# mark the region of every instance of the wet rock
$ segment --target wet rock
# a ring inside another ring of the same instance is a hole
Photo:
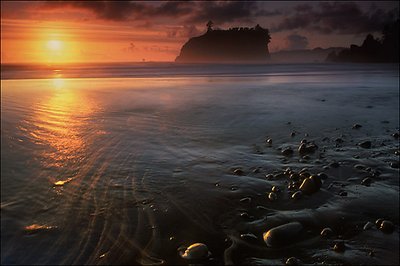
[[[239,200],[241,201],[239,202],[244,203],[251,203],[251,198],[250,197],[246,197]]]
[[[297,134],[295,132],[291,132],[290,136],[293,137]]]
[[[242,212],[241,214],[240,212],[240,217],[245,219],[249,219],[250,217],[248,213],[246,212]]]
[[[180,252],[181,257],[185,259],[192,260],[198,260],[207,259],[211,254],[208,249],[208,248],[205,244],[201,243],[195,243],[191,245],[183,252]]]
[[[396,132],[396,133],[391,134],[391,136],[392,136],[397,139],[399,139],[399,133]]]
[[[251,172],[256,173],[260,173],[260,169],[258,168],[256,168]]]
[[[309,142],[305,139],[302,139],[300,143],[301,144],[306,144]]]
[[[329,238],[329,237],[333,236],[333,230],[330,228],[324,228],[321,232],[321,234],[320,232],[321,237],[325,238]]]
[[[267,174],[266,177],[266,179],[271,180],[275,177],[274,176],[273,174]]]
[[[276,193],[280,193],[281,191],[279,187],[277,186],[273,186],[271,189],[272,192]]]
[[[307,149],[306,144],[304,143],[300,145],[298,149],[298,152],[301,154],[305,154]]]
[[[282,179],[286,177],[287,176],[283,173],[279,173],[275,175],[274,178],[277,179]]]
[[[266,140],[266,142],[267,144],[272,145],[272,139],[270,138]]]
[[[363,179],[361,183],[361,184],[366,186],[370,186],[371,182],[372,184],[372,179],[369,177],[367,177]]]
[[[374,224],[370,222],[368,222],[363,226],[363,230],[367,230],[374,227]]]
[[[28,234],[35,234],[37,233],[49,231],[57,229],[57,226],[50,226],[46,225],[32,224],[33,225],[25,226],[24,229],[25,233]]]
[[[345,250],[345,245],[343,241],[338,241],[340,242],[336,242],[333,248],[334,251],[336,252],[343,253]]]
[[[300,186],[300,190],[305,194],[310,195],[318,191],[319,189],[318,184],[317,184],[314,182],[316,181],[309,177],[309,178],[304,179],[301,185]]]
[[[322,182],[320,178],[316,175],[311,175],[309,178],[313,180],[316,185],[318,189],[320,189],[322,185]]]
[[[282,247],[293,243],[297,241],[300,237],[303,230],[303,227],[301,223],[297,222],[292,222],[290,223],[284,224],[273,228],[263,234],[263,238],[268,247],[275,248]]]
[[[270,192],[268,195],[268,197],[270,201],[274,201],[278,199],[276,198],[278,198],[276,193],[274,192]]]
[[[395,168],[395,169],[399,168],[399,162],[391,162],[390,165],[391,168]]]
[[[379,228],[380,228],[381,224],[384,220],[385,219],[380,218],[376,220],[375,223],[376,227]]]
[[[342,196],[343,197],[348,195],[349,194],[345,191],[341,191],[339,194],[339,196]]]
[[[294,174],[291,174],[289,178],[290,178],[290,180],[294,181],[298,181],[300,179],[300,175],[296,173],[292,173]]]
[[[383,220],[380,224],[380,225],[379,229],[383,232],[389,234],[393,233],[394,229],[395,228],[393,223],[392,222],[387,220]]]
[[[282,150],[282,154],[285,156],[289,156],[293,155],[293,151],[292,148],[288,147]]]
[[[328,175],[322,172],[320,173],[318,173],[317,176],[322,180],[326,180],[328,177]]]
[[[285,263],[285,265],[299,265],[299,261],[298,259],[294,257],[291,257],[287,259]]]
[[[240,175],[240,176],[244,174],[243,169],[242,171],[239,167],[238,169],[236,169],[232,172],[236,175]]]
[[[358,164],[354,165],[354,168],[359,170],[363,170],[367,167],[366,166],[361,164]]]
[[[301,179],[304,179],[310,177],[310,173],[308,172],[302,172],[300,175]]]
[[[245,233],[247,234],[241,234],[240,236],[243,240],[251,242],[256,242],[258,240],[257,236],[253,235],[255,234],[249,233]]]
[[[372,144],[371,141],[365,141],[358,143],[359,146],[363,148],[367,149],[371,148]]]
[[[395,151],[394,154],[396,155],[400,155],[400,151]]]
[[[352,129],[358,129],[362,127],[360,124],[354,124],[352,127]]]
[[[303,194],[301,191],[296,191],[296,192],[292,194],[291,198],[295,200],[300,200],[298,199],[302,198]]]

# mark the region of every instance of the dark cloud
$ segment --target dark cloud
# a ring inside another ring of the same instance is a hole
[[[235,21],[243,21],[252,22],[253,17],[274,16],[281,14],[276,10],[265,10],[260,7],[258,2],[250,1],[174,1],[161,2],[119,1],[46,1],[41,7],[45,9],[59,9],[67,7],[87,10],[93,12],[97,17],[102,19],[119,21],[128,20],[151,19],[161,17],[170,17],[188,23],[206,23],[209,19],[220,24]]]
[[[307,37],[297,34],[291,34],[286,37],[286,41],[287,47],[285,47],[289,50],[295,50],[306,49],[308,45],[308,41]]]
[[[370,9],[365,12],[361,10],[360,6],[353,2],[322,2],[313,7],[309,5],[299,5],[293,9],[295,12],[291,15],[286,17],[282,22],[272,29],[273,32],[288,30],[303,29],[312,30],[321,33],[328,34],[332,33],[349,34],[357,34],[377,31],[381,31],[384,25],[389,21],[393,20],[398,10],[385,11],[379,8]]]
[[[178,38],[182,37],[184,38],[188,38],[199,35],[203,32],[197,28],[197,27],[193,25],[189,26],[190,25],[186,25],[182,27],[176,27],[168,29],[166,32],[167,37],[172,38]]]

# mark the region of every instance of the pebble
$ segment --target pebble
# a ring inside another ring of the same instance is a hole
[[[397,168],[395,169],[399,168],[399,163],[397,162],[391,162],[390,165],[391,168]]]
[[[258,240],[257,236],[253,235],[255,234],[249,233],[245,233],[247,234],[241,234],[240,236],[243,240],[250,241],[254,241]]]
[[[211,254],[208,249],[208,248],[205,244],[201,243],[195,243],[186,248],[186,249],[181,255],[182,258],[190,260],[199,260],[208,258]]]
[[[31,224],[33,225],[25,226],[24,229],[25,233],[30,234],[34,234],[40,232],[53,230],[57,228],[57,226],[51,226],[35,224]]]
[[[294,257],[291,257],[287,259],[285,263],[285,265],[299,265],[299,263],[298,259]]]
[[[362,127],[360,124],[354,124],[352,127],[352,129],[358,129]]]
[[[291,179],[289,180],[298,181],[300,179],[300,175],[296,173],[292,173],[294,174],[291,174],[289,178]]]
[[[242,170],[238,168],[239,169],[236,169],[232,172],[236,175],[243,175],[244,174],[243,170]]]
[[[320,173],[318,173],[317,176],[322,180],[326,180],[328,177],[328,175],[322,172]]]
[[[316,185],[318,189],[320,189],[322,185],[322,182],[320,178],[316,175],[311,175],[309,178],[313,180]]]
[[[297,200],[301,198],[302,198],[303,194],[301,191],[296,191],[296,192],[292,194],[291,198],[295,200]]]
[[[251,202],[251,198],[250,197],[247,197],[240,199],[240,202],[245,203],[250,203]]]
[[[333,248],[333,250],[337,252],[342,253],[345,251],[345,245],[343,241],[339,241],[341,242],[336,242]]]
[[[266,177],[266,179],[270,180],[274,178],[274,175],[272,174],[267,174]]]
[[[260,171],[260,169],[259,168],[255,168],[253,171],[253,173],[259,173]]]
[[[398,139],[399,137],[399,133],[395,133],[391,134],[394,138]]]
[[[363,179],[361,183],[361,184],[366,186],[370,186],[370,185],[372,181],[373,180],[369,177],[367,177]]]
[[[281,191],[279,187],[277,186],[273,186],[271,189],[272,192],[276,193],[280,193]]]
[[[321,237],[328,238],[332,236],[333,236],[333,230],[330,228],[324,228],[321,232],[321,234],[320,232]]]
[[[380,228],[381,223],[385,220],[381,218],[380,218],[376,220],[375,223],[376,227],[379,228]]]
[[[269,200],[274,201],[278,199],[276,198],[278,198],[276,193],[274,192],[270,192],[268,195]]]
[[[298,149],[298,152],[301,154],[303,154],[307,152],[307,148],[306,143],[304,143],[300,145]]]
[[[266,143],[270,145],[272,145],[272,138],[271,140],[270,138],[266,140]]]
[[[300,186],[300,190],[305,194],[309,195],[314,193],[318,191],[319,189],[318,185],[315,182],[312,178],[305,178]]]
[[[240,217],[245,218],[243,219],[247,219],[250,218],[249,214],[246,212],[242,212],[241,214],[240,212]]]
[[[298,240],[303,230],[303,227],[301,223],[297,222],[289,222],[291,223],[284,224],[273,228],[263,234],[263,239],[267,246],[272,248],[281,247],[291,244]]]
[[[289,148],[286,148],[282,150],[282,154],[285,156],[289,156],[293,155],[293,151],[292,148],[288,147]]]
[[[368,222],[363,226],[363,230],[367,230],[375,226],[374,225],[374,224],[370,222]]]
[[[291,132],[290,136],[293,137],[297,134],[295,132]]]
[[[380,225],[379,229],[383,232],[389,234],[393,233],[394,229],[394,225],[391,221],[385,220],[383,220],[380,224]]]
[[[368,149],[371,148],[372,143],[370,142],[372,141],[365,141],[363,142],[362,142],[358,144],[360,147]]]

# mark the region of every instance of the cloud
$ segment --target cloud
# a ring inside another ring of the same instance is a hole
[[[271,32],[277,32],[287,30],[306,29],[325,34],[337,33],[342,34],[357,34],[377,31],[381,31],[384,25],[389,21],[393,20],[396,15],[396,9],[385,11],[377,7],[371,8],[367,11],[362,11],[359,5],[353,2],[323,2],[313,6],[305,4],[296,6],[293,13],[285,18],[276,26],[272,28]]]
[[[178,26],[170,28],[166,31],[166,36],[170,38],[180,37],[187,38],[188,38],[199,35],[203,32],[197,28],[197,27],[193,25],[189,26],[190,25],[186,25],[182,27],[180,27]]]
[[[281,13],[276,10],[264,10],[257,1],[178,1],[156,2],[112,1],[45,1],[40,9],[49,10],[71,8],[85,10],[93,13],[97,18],[115,21],[152,19],[156,19],[162,17],[172,18],[185,23],[205,23],[209,20],[213,20],[216,23],[221,24],[236,21],[240,21],[253,22],[254,17],[260,17],[275,16]]]
[[[297,34],[291,34],[286,37],[286,42],[288,51],[289,50],[295,50],[306,49],[308,45],[308,41],[307,37]]]

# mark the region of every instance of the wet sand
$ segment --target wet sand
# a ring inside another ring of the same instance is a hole
[[[67,80],[62,83],[50,80],[2,81],[2,117],[1,264],[169,264],[197,264],[282,265],[296,261],[301,264],[394,265],[399,264],[399,127],[398,72],[386,67],[349,70],[345,71],[336,70],[331,73],[308,72],[303,75],[282,74],[265,77],[205,77],[199,78]]]

